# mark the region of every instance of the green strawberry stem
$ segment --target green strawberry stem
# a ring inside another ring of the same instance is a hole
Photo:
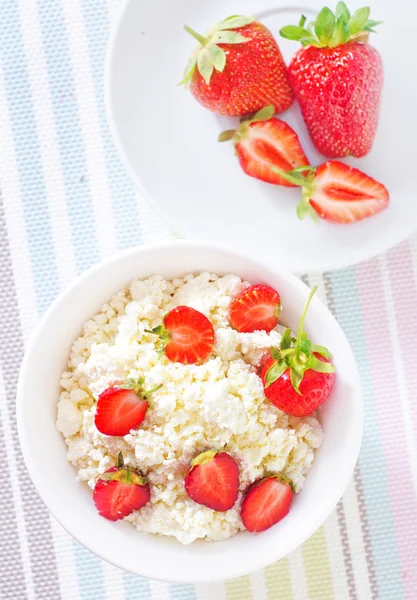
[[[295,348],[296,354],[296,358],[299,359],[301,351],[300,346],[302,338],[303,330],[304,323],[308,309],[312,299],[318,288],[315,285],[311,290],[306,302],[300,321],[297,334],[297,338]]]
[[[158,385],[153,388],[149,390],[143,390],[143,385],[145,381],[144,377],[139,377],[137,380],[130,378],[124,384],[120,385],[120,389],[126,389],[135,391],[141,398],[146,399],[151,394],[155,392],[161,388],[162,384]],[[148,332],[153,333],[152,330]]]
[[[316,167],[306,166],[302,166],[291,171],[285,172],[274,167],[270,167],[272,171],[284,179],[293,184],[302,188],[302,198],[297,207],[297,215],[299,219],[304,219],[308,214],[317,224],[319,221],[319,217],[317,213],[311,205],[310,200],[314,192],[314,176],[316,171]]]
[[[250,123],[268,120],[272,118],[273,117],[275,113],[275,109],[274,105],[267,105],[258,111],[253,117],[248,120]],[[247,123],[247,120],[243,121]]]
[[[291,171],[285,172],[275,167],[271,167],[271,170],[287,181],[297,186],[304,187],[306,183],[307,178],[301,171],[313,170],[311,167],[306,166],[304,167],[298,168]]]
[[[238,132],[235,130],[227,130],[220,133],[217,140],[219,142],[223,142],[228,141],[235,138],[235,134]]]
[[[227,130],[220,133],[217,139],[218,142],[223,142],[228,141],[232,139],[234,140],[235,145],[247,136],[249,131],[249,127],[251,123],[270,120],[275,114],[275,109],[273,105],[268,105],[257,111],[254,116],[250,118],[246,118],[242,120],[237,130]]]
[[[382,22],[369,19],[370,13],[369,7],[360,8],[351,15],[345,3],[342,1],[338,2],[334,13],[327,7],[323,7],[317,16],[316,20],[306,25],[306,16],[302,16],[298,26],[291,25],[284,27],[280,30],[280,34],[283,38],[300,42],[302,46],[328,47],[332,48],[346,43],[351,41],[368,42],[369,33],[375,33],[374,27]]]
[[[149,390],[145,391],[141,394],[144,399],[147,399],[148,396],[157,391],[164,386],[162,385],[164,384],[160,384]]]
[[[193,37],[203,46],[207,45],[209,42],[208,38],[204,37],[197,33],[197,32],[187,25],[184,25],[184,29]]]

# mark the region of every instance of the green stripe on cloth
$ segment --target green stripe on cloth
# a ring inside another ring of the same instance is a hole
[[[268,597],[268,600],[294,600],[293,592],[288,561],[287,559],[282,559],[265,568],[264,574]]]
[[[244,576],[242,577],[225,582],[226,596],[227,600],[254,600],[254,597],[252,593],[251,584],[249,576]]]
[[[323,526],[313,534],[304,544],[302,548],[302,554],[304,563],[305,573],[310,600],[334,600],[335,598],[328,552],[327,544],[324,527]]]

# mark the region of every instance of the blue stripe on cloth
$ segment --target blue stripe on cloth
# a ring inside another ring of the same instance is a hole
[[[151,600],[151,594],[149,584],[147,579],[134,575],[130,573],[125,573],[123,575],[126,600]]]
[[[190,584],[172,584],[170,587],[170,596],[171,600],[196,600],[196,596],[195,587]]]
[[[73,545],[77,571],[80,600],[102,600],[106,597],[104,585],[104,581],[101,563],[100,559],[74,540]]]
[[[10,115],[20,188],[22,205],[36,292],[38,313],[42,313],[59,292],[59,282],[54,250],[51,226],[48,209],[37,130],[22,36],[17,2],[3,2],[0,6],[0,17],[2,24],[2,34],[0,38],[0,53],[4,78],[5,91]]]
[[[379,598],[386,600],[392,600],[392,591],[396,590],[396,600],[400,600],[404,597],[401,576],[401,571],[387,482],[385,465],[376,411],[375,401],[370,374],[363,326],[356,302],[355,315],[352,314],[352,298],[358,298],[358,292],[353,268],[331,273],[332,288],[337,317],[351,344],[359,367],[364,394],[365,414],[364,434],[359,464],[364,490],[364,496],[375,568]]]
[[[62,5],[60,1],[39,0],[38,5],[39,18],[41,27],[54,116],[59,146],[73,244],[78,272],[82,271],[99,260],[99,252],[89,184],[85,177],[87,170],[76,97],[66,29]]]
[[[100,120],[102,143],[108,177],[116,230],[118,248],[126,248],[141,242],[141,232],[135,188],[126,171],[115,148],[108,126],[104,100],[104,66],[109,33],[108,13],[106,3],[101,0],[83,0],[84,20],[87,39],[90,51],[91,63]]]
[[[66,195],[66,199],[76,262],[78,273],[99,260],[99,253],[89,185],[83,178],[86,173],[86,165],[77,104],[63,9],[60,1],[49,2],[45,0],[39,0],[38,11],[43,43],[55,123]],[[81,600],[101,600],[105,597],[104,580],[100,560],[74,541],[74,552]]]

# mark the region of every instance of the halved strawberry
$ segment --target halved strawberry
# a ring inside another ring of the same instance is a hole
[[[250,487],[243,502],[241,510],[241,518],[246,529],[251,532],[261,532],[266,530],[276,524],[288,514],[293,497],[293,492],[291,484],[285,477],[279,476],[270,476],[261,480],[254,482]]]
[[[208,318],[200,312],[188,306],[178,306],[169,312],[164,318],[164,323],[150,331],[159,337],[163,341],[165,353],[168,359],[174,362],[179,362],[183,364],[189,364],[200,363],[206,360],[211,354],[214,343],[214,330],[212,325]]]
[[[100,394],[97,403],[97,408],[95,418],[95,424],[98,430],[105,435],[114,436],[122,436],[126,435],[133,429],[137,428],[145,418],[148,407],[148,403],[145,398],[156,389],[140,393],[139,390],[142,380],[136,382],[129,380],[129,382],[123,386],[112,386]]]
[[[109,520],[114,521],[120,520],[143,507],[150,500],[150,490],[146,480],[135,470],[124,466],[123,457],[119,452],[118,465],[107,470],[106,473],[99,478],[94,488],[93,497],[96,507],[100,515]]]
[[[297,215],[302,219],[308,214],[317,220],[318,217],[336,223],[352,223],[373,215],[385,209],[389,203],[389,192],[383,185],[364,173],[339,161],[329,161],[315,168],[308,167],[285,173],[280,170],[274,171],[294,184],[302,187],[303,191],[302,199],[297,208]]]
[[[279,294],[272,287],[265,285],[259,284],[248,287],[235,298],[231,304],[230,311],[230,319],[232,327],[239,332],[249,333],[258,330],[270,331],[277,325],[281,306]]]
[[[253,118],[242,122],[237,130],[228,130],[219,135],[218,141],[222,142],[233,139],[237,156],[244,173],[268,183],[290,187],[296,186],[271,170],[273,166],[285,172],[290,171],[301,166],[310,164],[302,148],[298,137],[294,130],[286,123],[273,117],[275,111],[273,106],[267,106],[256,114]]]
[[[239,486],[239,469],[234,459],[228,454],[224,452],[219,453],[209,450],[198,455],[191,463],[191,467],[185,478],[185,488],[189,497],[197,503],[204,505],[216,511],[226,511],[232,508],[237,499]]]

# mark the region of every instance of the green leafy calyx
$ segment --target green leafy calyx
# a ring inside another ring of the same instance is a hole
[[[270,473],[261,479],[252,484],[252,488],[258,487],[268,480],[272,479],[276,479],[281,483],[285,485],[289,485],[293,493],[296,493],[295,487],[292,481],[286,474],[282,473]]]
[[[312,344],[303,328],[305,319],[309,305],[317,289],[317,285],[311,290],[302,314],[296,339],[290,329],[285,330],[280,343],[280,348],[271,348],[271,356],[275,360],[266,373],[264,382],[266,388],[276,381],[285,372],[289,369],[290,373],[291,382],[296,392],[301,395],[300,386],[306,371],[310,369],[322,373],[331,373],[335,372],[335,367],[329,362],[325,362],[316,357],[316,353],[330,360],[331,354],[325,347]]]
[[[147,484],[147,480],[140,473],[133,469],[129,465],[125,467],[123,456],[121,452],[119,452],[118,457],[118,462],[117,467],[119,468],[115,471],[107,472],[100,476],[100,479],[106,481],[117,481],[121,483],[133,485],[138,485],[143,486]]]
[[[346,43],[350,41],[358,41],[367,42],[370,32],[375,32],[374,27],[382,22],[369,19],[370,13],[370,7],[364,7],[357,10],[351,15],[344,1],[342,1],[337,4],[334,14],[328,7],[322,8],[315,21],[306,24],[306,16],[302,16],[298,26],[288,26],[284,27],[280,30],[280,34],[283,38],[298,41],[304,46],[327,47],[335,47]]]
[[[223,142],[233,140],[235,145],[244,139],[248,134],[251,123],[262,121],[266,121],[272,118],[275,113],[275,109],[273,105],[268,105],[259,110],[254,116],[248,119],[244,119],[240,124],[237,130],[227,130],[221,133],[218,137],[218,142]]]
[[[157,326],[151,330],[145,329],[145,332],[156,336],[160,342],[160,346],[158,351],[159,353],[159,359],[163,355],[166,345],[170,341],[171,337],[169,333],[164,324],[160,324],[162,325]]]
[[[146,399],[153,393],[160,389],[162,386],[162,384],[158,385],[153,388],[149,390],[144,390],[143,387],[145,380],[143,377],[139,377],[137,380],[130,378],[124,383],[119,386],[122,389],[126,389],[131,390],[137,393],[141,398]]]
[[[223,72],[226,65],[226,51],[218,44],[240,44],[250,42],[250,38],[244,36],[234,30],[248,25],[254,21],[254,17],[249,17],[234,15],[217,24],[204,36],[200,35],[187,25],[183,28],[197,40],[198,44],[193,53],[186,68],[183,79],[179,85],[185,85],[190,81],[197,69],[208,86],[214,71]]]
[[[299,219],[303,219],[307,216],[309,216],[317,223],[319,223],[319,216],[312,206],[310,200],[312,199],[315,189],[315,182],[314,178],[317,168],[305,165],[297,168],[291,171],[285,172],[280,170],[275,167],[271,167],[272,171],[294,185],[302,187],[302,198],[297,207],[297,215]]]
[[[213,460],[217,453],[218,452],[211,450],[209,450],[202,453],[201,453],[191,461],[191,466],[193,467],[199,465],[203,465]]]

